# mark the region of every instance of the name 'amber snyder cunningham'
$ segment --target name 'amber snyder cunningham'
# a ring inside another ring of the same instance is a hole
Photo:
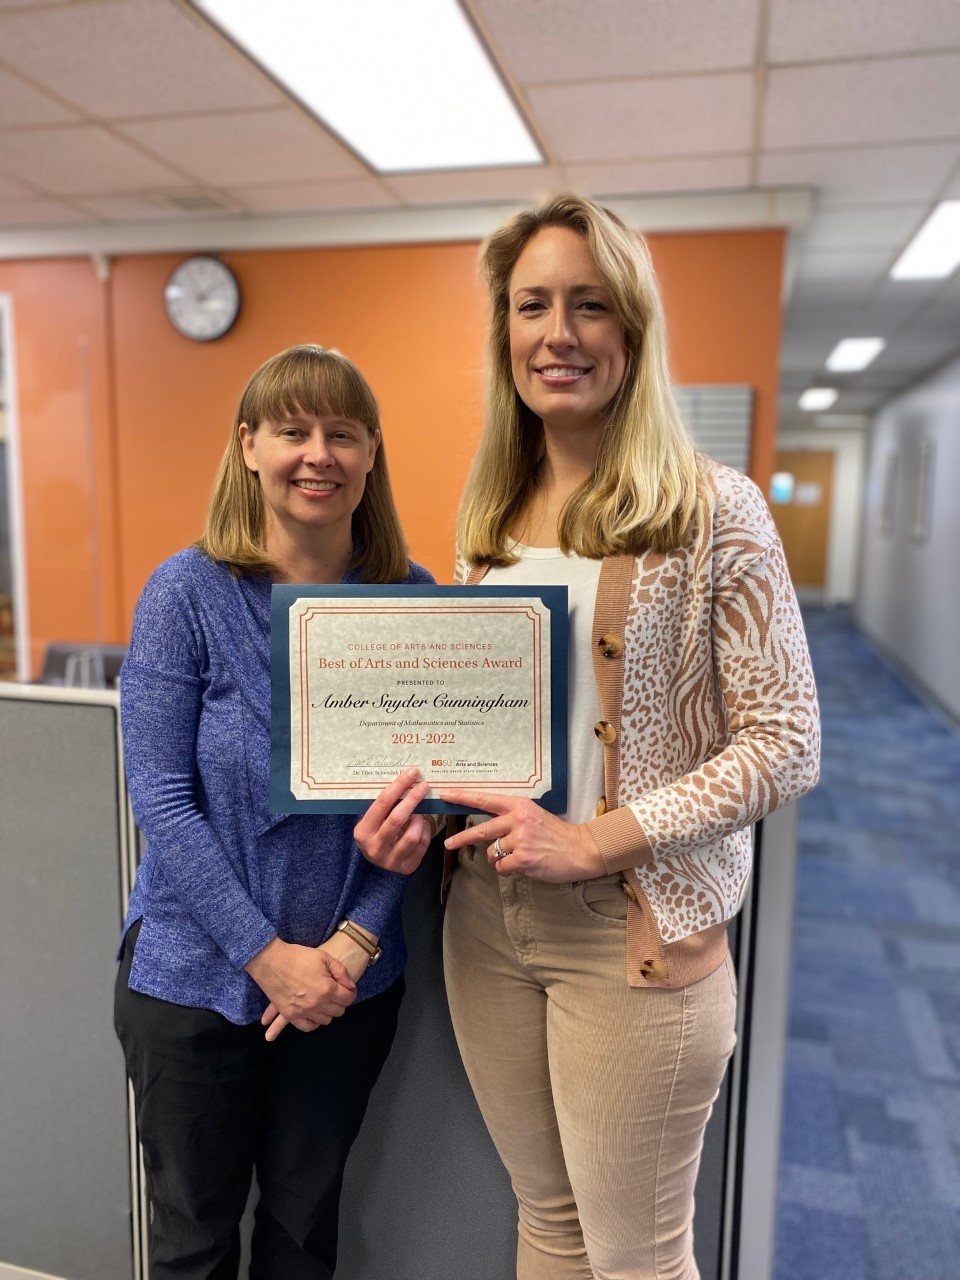
[[[322,703],[312,705],[326,709],[371,709],[382,710],[392,713],[403,710],[419,710],[429,705],[439,709],[465,709],[478,710],[485,714],[496,709],[524,709],[530,705],[529,699],[521,697],[508,698],[502,692],[493,697],[454,698],[444,693],[438,693],[431,699],[414,694],[410,694],[400,698],[384,693],[375,699],[356,697],[352,692],[339,697],[329,693]]]

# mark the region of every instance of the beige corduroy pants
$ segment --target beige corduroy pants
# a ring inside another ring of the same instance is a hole
[[[520,876],[497,877],[480,850],[462,854],[451,887],[444,925],[445,972],[449,1002],[461,1054],[488,1129],[510,1175],[519,1206],[517,1280],[699,1280],[692,1249],[693,1196],[704,1130],[735,1040],[735,981],[729,956],[715,973],[685,989],[630,988],[625,979],[626,900],[616,875],[574,885],[548,884]]]

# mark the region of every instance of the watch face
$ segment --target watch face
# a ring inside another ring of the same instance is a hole
[[[167,315],[174,326],[184,336],[197,341],[210,341],[221,337],[232,327],[239,313],[240,295],[238,283],[229,268],[215,257],[197,256],[184,261],[172,273],[165,288],[164,298]]]

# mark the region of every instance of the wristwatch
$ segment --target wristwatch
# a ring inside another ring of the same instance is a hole
[[[371,965],[379,960],[383,953],[382,948],[374,942],[360,929],[349,920],[345,919],[340,922],[337,927],[337,932],[343,932],[365,951],[369,957]]]

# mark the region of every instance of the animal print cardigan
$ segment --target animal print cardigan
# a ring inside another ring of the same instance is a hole
[[[781,804],[812,789],[818,778],[819,728],[817,697],[802,623],[780,540],[761,492],[752,481],[730,468],[702,459],[710,492],[706,518],[686,547],[672,552],[608,557],[602,564],[593,623],[593,659],[602,716],[594,728],[603,751],[605,787],[594,818],[585,824],[610,873],[621,872],[627,899],[627,978],[632,986],[682,987],[705,976],[722,963],[727,949],[725,924],[742,906],[752,863],[752,824]],[[486,566],[458,567],[458,580],[473,583],[483,578]]]

